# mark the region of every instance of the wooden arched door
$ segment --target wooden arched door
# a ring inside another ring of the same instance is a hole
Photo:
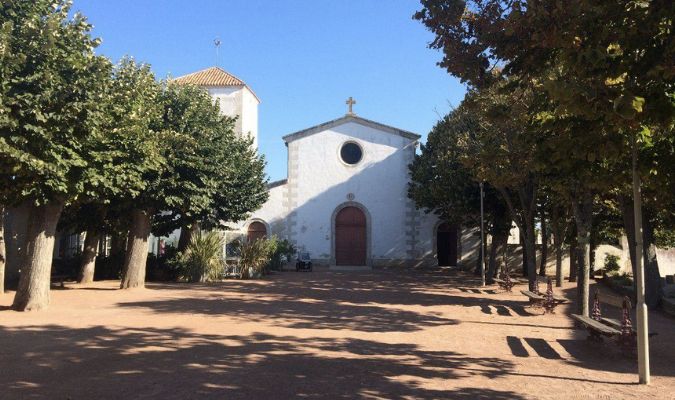
[[[436,234],[437,256],[439,266],[457,266],[457,226],[446,223],[443,223],[438,226]]]
[[[335,255],[336,265],[342,265],[361,266],[366,265],[367,251],[366,222],[365,214],[358,207],[348,206],[339,211],[335,218]]]
[[[248,225],[247,238],[248,242],[250,243],[256,240],[265,238],[267,235],[267,231],[265,225],[261,222],[255,221]]]

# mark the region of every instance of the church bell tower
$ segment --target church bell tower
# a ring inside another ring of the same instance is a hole
[[[225,115],[237,118],[235,125],[235,132],[242,137],[249,137],[253,138],[253,146],[257,151],[258,145],[258,106],[260,102],[255,93],[240,79],[218,67],[213,67],[199,71],[176,78],[175,82],[179,83],[192,84],[203,87],[207,90],[214,100],[220,104],[221,112]]]

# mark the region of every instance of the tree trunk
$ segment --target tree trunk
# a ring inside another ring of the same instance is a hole
[[[577,229],[577,258],[578,274],[577,291],[578,313],[587,317],[589,316],[589,290],[590,270],[589,266],[590,256],[590,239],[592,226],[593,204],[593,196],[590,194],[584,194],[581,200],[574,203],[574,207],[575,221]]]
[[[525,248],[527,271],[527,273],[530,289],[533,289],[536,285],[536,275],[537,271],[536,266],[536,242],[534,220],[534,215],[526,221],[527,234],[526,235]]]
[[[3,206],[0,206],[0,294],[4,293],[5,272],[6,258],[6,254],[4,234],[5,216],[5,210]]]
[[[518,199],[520,204],[519,207],[520,212],[517,211],[510,191],[502,187],[496,187],[507,204],[510,215],[514,218],[523,239],[523,258],[526,275],[530,284],[530,288],[533,288],[536,282],[536,265],[535,228],[534,219],[536,212],[536,192],[537,184],[531,176],[526,183],[517,189]]]
[[[498,270],[498,263],[497,258],[502,255],[509,236],[511,220],[505,209],[503,212],[498,213],[495,217],[493,222],[491,231],[492,239],[492,244],[490,250],[490,256],[487,273],[486,274],[486,281],[489,283],[494,283],[493,279],[497,276]]]
[[[578,268],[578,253],[577,249],[578,245],[576,235],[572,240],[570,244],[570,269],[569,282],[577,282]]]
[[[650,213],[643,206],[643,242],[645,293],[645,303],[649,309],[655,309],[660,305],[663,290],[661,277],[657,258],[655,241],[653,223]]]
[[[86,233],[82,258],[78,280],[79,283],[91,283],[94,279],[95,265],[100,235],[96,230],[88,230]]]
[[[30,211],[30,202],[24,202],[18,206],[6,208],[5,233],[5,249],[6,253],[5,276],[6,280],[18,281],[20,275],[19,272],[23,263],[27,242],[26,237]]]
[[[182,226],[177,249],[179,252],[183,252],[187,247],[195,235],[199,231],[200,227],[199,222],[193,222],[193,223]]]
[[[556,283],[556,287],[562,287],[563,279],[562,258],[563,260],[563,248],[562,243],[555,243],[555,259],[556,257],[555,263]]]
[[[526,239],[523,233],[524,232],[521,232],[520,237],[521,244],[522,264],[522,275],[527,278],[528,274],[527,263],[528,263],[527,258],[527,253],[525,247]]]
[[[619,198],[619,202],[621,207],[623,219],[624,229],[627,239],[628,244],[632,275],[633,277],[633,288],[635,294],[636,292],[636,279],[637,275],[636,251],[635,224],[635,218],[633,200],[622,194]]]
[[[559,208],[554,206],[552,212],[552,232],[555,255],[555,260],[556,287],[562,287],[563,275],[562,269],[563,247],[564,236],[562,227],[562,223]]]
[[[18,287],[12,307],[18,311],[40,310],[48,306],[50,301],[51,266],[53,255],[56,228],[63,206],[63,202],[56,202],[45,205],[31,207],[27,232],[27,244]]]
[[[541,231],[542,239],[541,258],[539,272],[539,276],[546,276],[546,271],[548,252],[548,233],[547,229],[546,218],[544,210],[542,208],[541,215]]]
[[[132,225],[129,234],[127,249],[120,288],[125,289],[140,287],[144,287],[147,257],[148,255],[148,239],[150,232],[150,219],[151,211],[135,209],[132,212]]]

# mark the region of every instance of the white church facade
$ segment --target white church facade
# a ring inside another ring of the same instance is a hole
[[[351,112],[353,102],[350,97],[347,115],[282,137],[287,149],[287,179],[268,184],[269,198],[260,209],[253,212],[248,219],[232,225],[233,230],[226,233],[228,238],[250,238],[273,235],[291,241],[299,250],[308,252],[316,265],[382,267],[395,266],[456,265],[476,256],[478,240],[475,230],[461,230],[443,223],[434,215],[418,210],[407,195],[409,178],[408,167],[413,159],[421,137],[417,134],[363,118]],[[257,146],[258,98],[244,82],[219,68],[211,68],[178,78],[175,81],[196,84],[206,88],[220,105],[224,114],[238,117],[236,129],[239,134],[252,136]]]

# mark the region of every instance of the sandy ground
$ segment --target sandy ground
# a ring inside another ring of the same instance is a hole
[[[475,278],[441,270],[418,272],[280,272],[260,281],[230,281],[213,285],[149,284],[147,289],[120,291],[112,280],[84,287],[68,283],[65,289],[52,291],[52,305],[45,311],[30,313],[9,312],[13,292],[0,296],[0,398],[97,399],[191,399],[379,398],[396,399],[437,398],[478,399],[521,399],[576,398],[580,399],[675,398],[675,320],[656,312],[650,314],[651,329],[660,333],[651,339],[653,383],[649,386],[636,385],[636,361],[621,354],[613,343],[595,344],[586,341],[586,333],[574,330],[566,307],[559,307],[555,315],[541,315],[541,311],[529,309],[517,286],[511,294],[494,288],[477,289]],[[557,292],[569,296],[575,291],[569,286]],[[607,315],[618,312],[605,306]]]

